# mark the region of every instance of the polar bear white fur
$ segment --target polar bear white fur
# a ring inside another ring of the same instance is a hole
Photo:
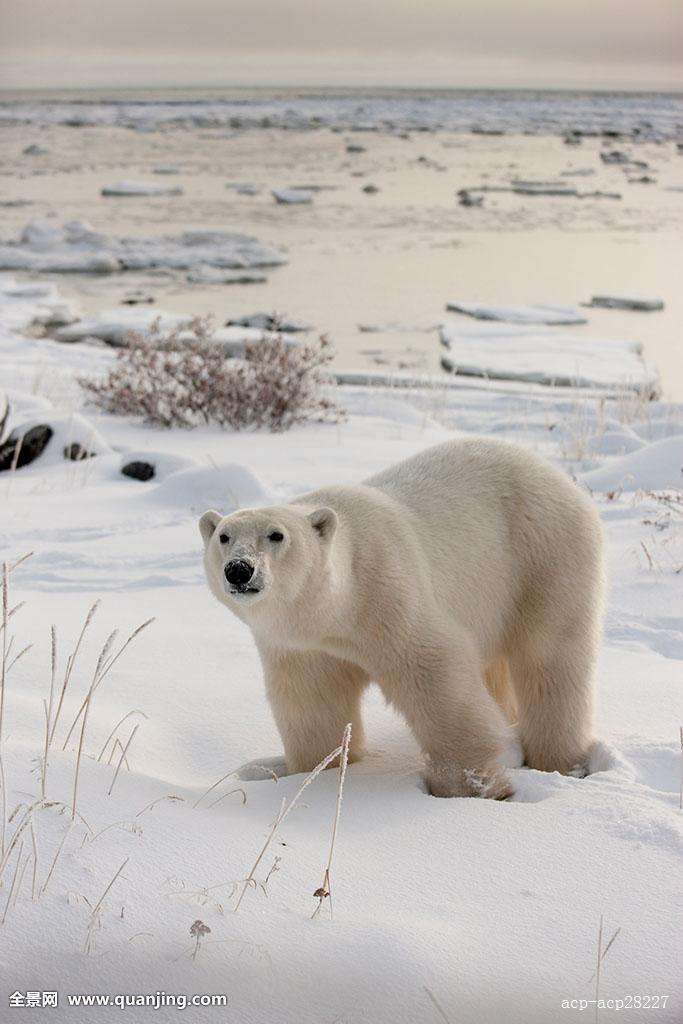
[[[593,674],[600,629],[603,579],[599,520],[588,497],[563,473],[526,449],[495,440],[471,438],[450,441],[419,453],[356,486],[332,486],[304,495],[283,506],[239,510],[226,517],[207,511],[200,520],[208,582],[215,596],[251,628],[263,665],[267,694],[283,741],[288,771],[309,771],[339,743],[345,724],[353,723],[351,757],[360,758],[365,744],[359,710],[363,689],[373,680],[410,725],[425,755],[427,783],[432,794],[507,797],[513,788],[498,758],[509,736],[508,718],[516,717],[527,766],[546,771],[585,773],[592,736]]]

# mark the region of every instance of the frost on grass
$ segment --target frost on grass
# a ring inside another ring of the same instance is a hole
[[[212,424],[237,430],[250,427],[281,431],[305,420],[336,421],[342,411],[324,392],[330,378],[325,370],[333,359],[333,349],[326,337],[293,348],[280,335],[245,344],[241,359],[226,359],[225,353],[211,341],[212,328],[209,318],[197,318],[187,326],[164,332],[157,323],[147,336],[131,334],[126,348],[120,350],[116,364],[103,379],[81,378],[80,383],[95,404],[109,413],[141,417],[150,424],[166,427],[192,427]]]

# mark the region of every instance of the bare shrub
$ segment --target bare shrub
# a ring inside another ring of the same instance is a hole
[[[336,404],[324,395],[323,388],[330,381],[324,371],[333,358],[333,348],[325,336],[313,342],[289,346],[280,335],[245,344],[243,356],[229,360],[222,345],[211,340],[212,326],[209,318],[196,318],[187,326],[163,333],[157,320],[146,337],[131,332],[127,346],[119,351],[116,364],[103,379],[81,378],[79,382],[97,406],[110,413],[143,417],[146,422],[159,426],[189,428],[204,424],[212,424],[237,430],[250,427],[281,431],[305,420],[337,420],[342,412]]]

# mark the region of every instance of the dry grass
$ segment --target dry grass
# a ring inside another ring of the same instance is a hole
[[[98,901],[92,909],[88,920],[84,950],[85,954],[91,954],[94,950],[96,932],[101,928],[101,917],[104,907],[104,901],[130,859],[126,858],[116,872],[106,887]]]
[[[334,356],[332,346],[324,335],[315,342],[288,345],[280,335],[245,344],[242,358],[229,359],[220,344],[212,341],[212,325],[209,318],[197,318],[185,327],[163,332],[158,321],[152,325],[149,335],[129,334],[126,347],[119,350],[116,366],[102,379],[81,378],[80,384],[93,402],[105,411],[119,415],[138,416],[155,426],[192,428],[199,425],[214,424],[232,429],[259,428],[280,432],[304,420],[337,420],[342,412],[323,392],[330,379],[326,370]]]
[[[50,632],[50,681],[48,694],[43,701],[44,726],[39,761],[40,794],[30,803],[21,803],[8,815],[7,786],[2,753],[6,688],[11,670],[33,645],[27,644],[15,653],[16,635],[10,635],[11,622],[24,603],[12,605],[10,591],[11,574],[30,556],[26,555],[12,564],[5,562],[2,567],[2,611],[0,630],[0,887],[7,869],[13,863],[12,879],[0,922],[5,923],[16,904],[29,869],[31,900],[40,899],[50,883],[71,830],[72,823],[77,819],[85,825],[84,839],[95,838],[107,829],[96,833],[78,809],[78,786],[90,708],[95,692],[132,642],[153,620],[149,619],[134,630],[117,651],[113,651],[117,631],[110,634],[100,652],[88,691],[68,732],[65,747],[80,722],[76,755],[72,798],[69,806],[59,799],[48,799],[48,771],[50,755],[84,639],[98,608],[97,601],[88,611],[74,647],[67,659],[63,676],[59,685],[59,656],[57,630],[53,625]],[[56,808],[60,814],[70,813],[71,822],[56,850],[42,885],[38,884],[39,856],[35,817],[38,811]],[[99,760],[111,741],[122,750],[109,790],[110,794],[123,764],[127,764],[126,756],[139,725],[135,726],[124,748],[115,733],[132,714],[143,714],[136,711],[123,716],[110,733]],[[94,910],[94,920],[99,916],[99,905]],[[12,834],[8,837],[8,826],[13,826]]]
[[[348,763],[348,756],[352,727],[350,723],[345,727],[342,741],[337,796],[329,853],[322,884],[313,894],[318,900],[318,904],[311,917],[315,918],[321,909],[325,899],[329,899],[330,918],[332,914],[331,869],[341,809],[344,782]]]
[[[305,789],[314,781],[317,776],[337,758],[342,756],[344,751],[344,742],[348,729],[350,737],[350,726],[346,726],[341,745],[324,758],[307,776],[288,804],[283,800],[280,810],[272,826],[271,830],[252,867],[242,884],[242,889],[233,911],[238,911],[249,888],[256,888],[257,884],[255,874],[281,825],[298,802]],[[334,832],[329,862],[331,865],[331,855],[334,843]],[[340,806],[341,796],[338,789],[338,807]],[[339,819],[335,816],[335,823]]]
[[[601,915],[599,923],[598,938],[596,956],[596,969],[588,982],[595,980],[595,1018],[596,1024],[598,1024],[599,1018],[600,987],[602,976],[602,965],[609,951],[617,937],[621,933],[621,928],[617,928],[606,946],[603,947],[603,936],[604,924],[603,915]]]

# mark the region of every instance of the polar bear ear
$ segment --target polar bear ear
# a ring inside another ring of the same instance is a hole
[[[209,510],[202,515],[199,521],[199,529],[205,545],[209,542],[214,532],[219,521],[223,518],[220,513],[214,510]]]
[[[327,507],[321,507],[308,515],[309,521],[318,534],[327,541],[331,540],[337,527],[338,519],[336,512],[332,509]]]

